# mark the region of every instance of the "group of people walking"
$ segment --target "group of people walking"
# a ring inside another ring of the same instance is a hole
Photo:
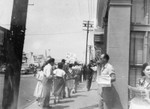
[[[70,64],[66,65],[64,59],[59,63],[58,64],[56,68],[55,63],[55,59],[53,58],[50,59],[42,66],[40,71],[38,71],[36,77],[38,81],[37,85],[35,89],[34,96],[38,97],[37,98],[37,101],[44,107],[49,107],[50,96],[50,92],[52,93],[53,91],[54,98],[55,96],[54,103],[59,103],[61,98],[67,97],[71,97],[71,92],[76,94],[77,90],[77,86],[78,86],[81,75],[83,75],[83,80],[87,81],[86,87],[88,92],[90,90],[93,78],[94,71],[93,69],[96,65],[97,77],[99,99],[99,109],[112,109],[114,108],[114,104],[113,104],[115,100],[114,88],[113,84],[116,80],[116,76],[114,68],[109,62],[110,57],[109,56],[109,55],[105,53],[100,56],[100,60],[96,62],[90,61],[89,64],[79,68],[80,67],[75,67],[74,64]],[[135,109],[135,107],[137,108],[137,104],[141,107],[137,109],[141,109],[141,108],[146,109],[145,104],[149,109],[150,97],[149,99],[150,93],[150,64],[148,63],[144,63],[142,69],[142,76],[140,80],[139,78],[139,82],[137,88],[129,87],[129,89],[135,91],[138,96],[132,99],[131,99],[129,107],[131,109]],[[107,77],[107,80],[111,81],[110,82],[108,87],[108,84],[100,83],[101,80],[102,82],[102,77]],[[139,95],[139,93],[137,92],[141,92],[141,88],[143,90],[142,95],[142,99],[138,99]],[[98,82],[98,78],[101,78],[100,82],[99,80]],[[139,90],[138,88],[140,88],[140,91]],[[145,105],[142,104],[144,103]]]
[[[108,63],[109,59],[109,58],[108,54],[104,54],[100,56],[100,61],[95,62],[92,60],[88,63],[90,64],[80,67],[76,66],[73,64],[65,64],[65,60],[64,59],[56,65],[55,64],[55,59],[53,58],[50,59],[42,66],[40,71],[38,71],[36,77],[38,81],[35,89],[34,96],[38,98],[37,99],[38,103],[44,107],[51,107],[49,106],[50,98],[50,93],[52,93],[54,97],[54,102],[55,104],[60,102],[60,98],[61,99],[65,97],[71,97],[71,93],[76,93],[77,91],[77,87],[79,83],[81,75],[83,75],[83,80],[86,80],[86,85],[87,91],[90,91],[91,85],[92,84],[94,71],[93,68],[96,66],[97,75],[109,75],[111,79],[111,87],[101,87],[100,91],[99,92],[100,97],[99,106],[100,109],[104,109],[104,107],[107,107],[108,109],[113,106],[112,105],[113,91],[112,93],[113,84],[112,84],[115,80],[115,73],[114,69],[112,65]]]
[[[55,64],[55,60],[54,58],[51,58],[41,67],[40,71],[38,71],[36,75],[36,78],[38,81],[34,92],[34,96],[37,97],[38,104],[42,106],[43,107],[52,107],[49,105],[50,99],[50,94],[53,94],[54,98],[55,96],[54,102],[55,104],[60,102],[60,98],[61,99],[65,97],[71,97],[71,93],[76,93],[77,91],[77,87],[79,83],[80,73],[81,75],[81,70],[79,66],[75,66],[74,64],[65,64],[65,60],[64,59],[56,65]]]

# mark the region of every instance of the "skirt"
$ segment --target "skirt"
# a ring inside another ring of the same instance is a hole
[[[54,96],[60,96],[62,91],[64,90],[65,86],[65,82],[63,78],[61,77],[56,77],[54,80],[54,94],[53,92]]]
[[[73,79],[70,79],[66,80],[66,87],[70,89],[73,89],[74,88],[75,80]]]
[[[38,98],[42,98],[43,96],[43,86],[42,82],[38,81],[36,86],[35,89],[34,94],[33,95]]]

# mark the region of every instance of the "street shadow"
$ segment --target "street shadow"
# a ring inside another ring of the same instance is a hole
[[[94,89],[90,89],[90,91],[94,90],[97,91],[97,88],[92,88]]]
[[[74,100],[63,100],[62,102],[61,100],[59,104],[67,103],[72,102],[74,102]]]
[[[79,109],[94,109],[98,107],[98,104],[94,104],[96,105],[93,105],[81,108]]]
[[[113,109],[123,109],[123,107],[118,93],[115,87],[113,87],[113,100],[114,102]]]
[[[88,92],[85,90],[78,90],[77,93]]]
[[[70,106],[66,106],[58,105],[56,106],[54,106],[50,109],[65,109],[69,107]]]
[[[93,88],[93,89],[88,90],[90,91],[84,90],[78,90],[77,93],[81,93],[86,92],[95,91],[99,90],[97,88]]]
[[[80,96],[84,97],[88,97],[85,95],[72,95],[71,98],[76,98]]]

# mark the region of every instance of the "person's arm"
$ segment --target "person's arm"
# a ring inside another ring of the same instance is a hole
[[[63,72],[63,79],[66,80],[66,73],[63,69],[62,72],[63,70],[62,74]]]
[[[111,78],[111,82],[117,81],[116,80],[116,76],[115,71],[112,65],[109,69],[110,74],[109,72]]]
[[[54,79],[56,76],[56,68],[53,72]]]
[[[116,81],[116,77],[115,73],[111,73],[110,75],[111,79],[111,83],[112,82]]]
[[[51,66],[47,66],[44,70],[44,73],[45,77],[49,79],[52,78],[53,74],[52,76],[52,67]]]

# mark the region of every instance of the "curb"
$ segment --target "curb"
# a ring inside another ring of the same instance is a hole
[[[36,100],[35,98],[34,100],[30,102],[25,105],[20,107],[22,109],[24,109],[30,106],[37,101]]]
[[[34,74],[27,74],[25,75],[21,75],[21,77],[34,77]]]
[[[22,75],[21,73],[20,77],[34,77],[34,74],[30,74]],[[5,77],[5,74],[0,74],[0,77]]]

